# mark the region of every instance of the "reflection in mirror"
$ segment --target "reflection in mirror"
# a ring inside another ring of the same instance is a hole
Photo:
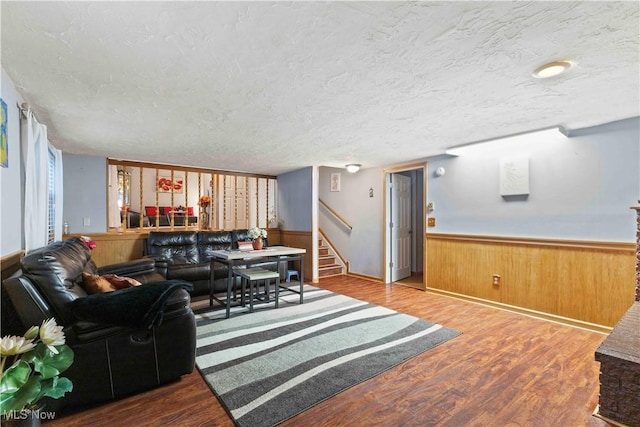
[[[130,205],[131,193],[131,184],[130,182],[131,178],[131,174],[123,169],[118,169],[118,206],[121,210],[126,207]]]

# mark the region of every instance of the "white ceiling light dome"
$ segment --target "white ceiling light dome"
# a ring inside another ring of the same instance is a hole
[[[566,60],[561,60],[559,61],[554,61],[546,64],[539,67],[533,72],[532,76],[536,78],[548,78],[552,77],[557,76],[566,72],[576,64],[572,61]]]

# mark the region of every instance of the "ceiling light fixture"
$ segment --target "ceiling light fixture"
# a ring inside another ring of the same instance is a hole
[[[346,167],[347,171],[351,173],[355,173],[360,169],[361,165],[359,164],[347,164]]]
[[[539,67],[533,72],[532,76],[536,78],[548,78],[552,77],[557,76],[567,71],[575,65],[572,61],[564,60],[561,61],[556,61],[543,65]]]

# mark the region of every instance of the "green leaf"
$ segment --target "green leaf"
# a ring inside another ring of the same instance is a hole
[[[28,361],[32,363],[35,371],[40,373],[43,379],[47,379],[55,377],[67,369],[73,363],[74,357],[73,351],[66,345],[55,346],[59,353],[55,355],[46,345],[39,343],[34,350],[28,353]]]
[[[0,397],[0,413],[5,414],[11,411],[19,411],[25,408],[27,405],[32,403],[37,400],[41,387],[39,378],[35,377],[31,377],[16,393],[3,393]]]
[[[10,411],[20,411],[28,405],[38,401],[44,396],[59,398],[73,389],[72,382],[67,378],[58,378],[59,374],[70,367],[74,359],[74,352],[66,345],[56,346],[58,353],[53,353],[44,343],[39,343],[34,349],[22,355],[21,359],[6,370],[0,379],[0,413],[4,414]]]
[[[69,379],[64,377],[59,378],[55,377],[47,380],[42,381],[41,397],[45,396],[50,397],[56,399],[64,396],[68,392],[72,391],[73,387],[72,383]]]
[[[30,365],[23,360],[19,360],[19,361],[6,370],[0,381],[0,394],[10,393],[14,393],[28,381],[32,370]]]

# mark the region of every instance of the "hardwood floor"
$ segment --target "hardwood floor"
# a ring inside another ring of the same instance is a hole
[[[339,276],[320,280],[320,287],[432,321],[460,331],[462,335],[321,403],[282,424],[286,426],[500,426],[609,426],[604,421],[592,416],[598,397],[598,364],[594,359],[594,352],[603,339],[603,335],[424,292],[399,285],[385,285],[357,278]],[[198,372],[194,371],[180,380],[148,392],[46,422],[47,426],[90,426],[115,425],[142,426],[233,426],[232,422]]]

